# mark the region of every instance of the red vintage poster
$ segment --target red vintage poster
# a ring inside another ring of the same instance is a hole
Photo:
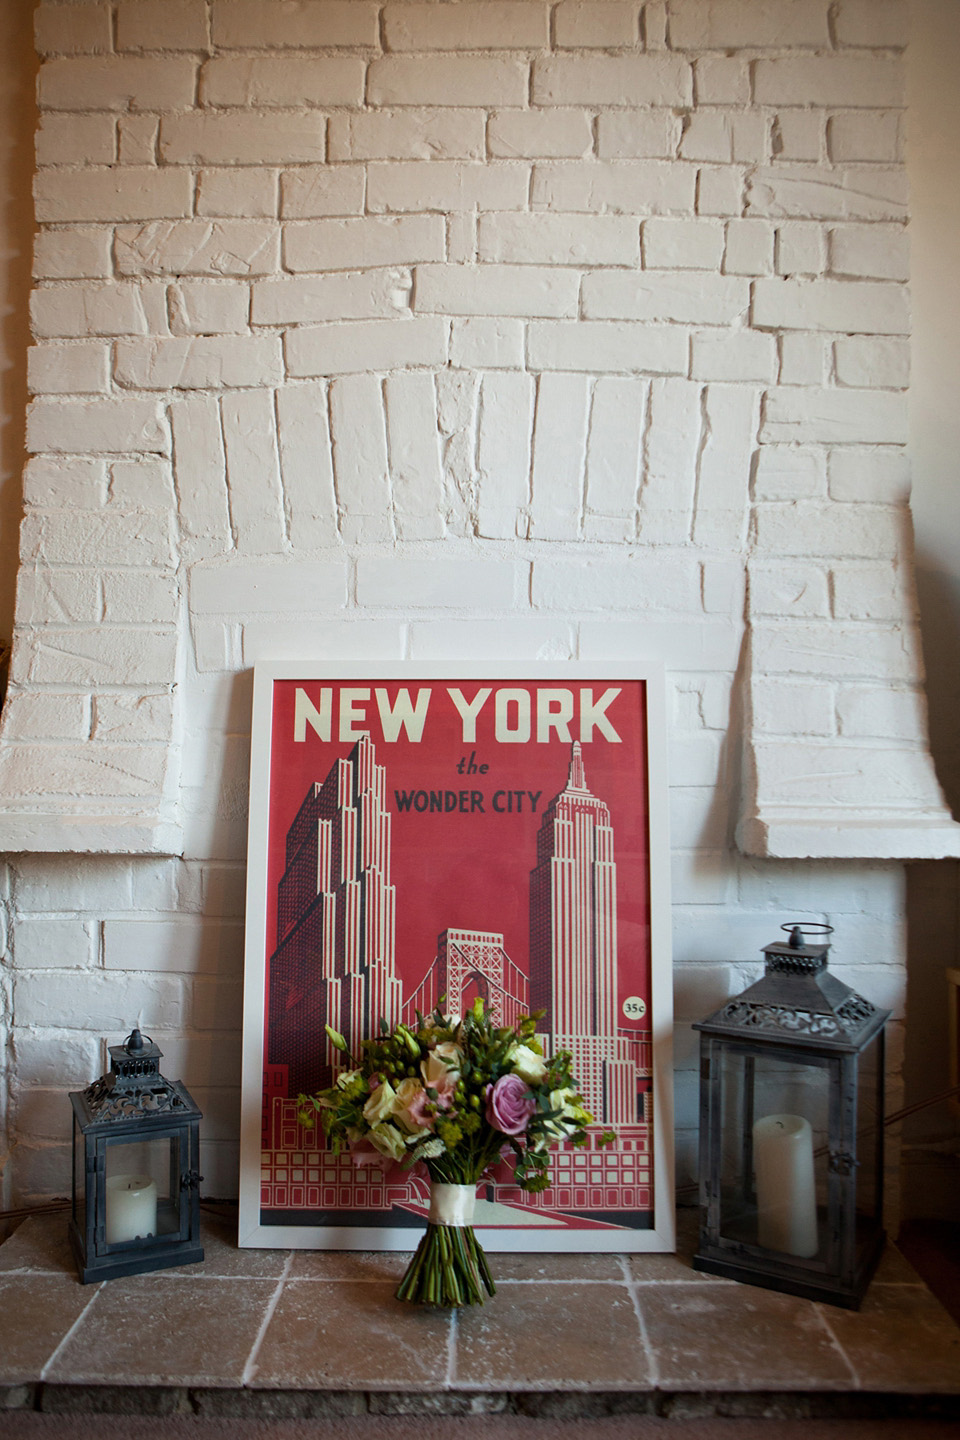
[[[596,1133],[615,1131],[614,1145],[561,1146],[553,1156],[551,1188],[536,1195],[521,1192],[505,1162],[478,1189],[477,1224],[488,1247],[625,1248],[624,1234],[648,1237],[644,1248],[662,1248],[666,1139],[659,1132],[669,1111],[654,1064],[656,1019],[664,997],[655,993],[656,951],[664,942],[658,875],[666,859],[660,817],[662,777],[650,676],[594,672],[464,677],[398,671],[362,678],[257,670],[251,798],[251,870],[245,1034],[244,1218],[253,1243],[404,1246],[422,1224],[428,1196],[425,1178],[386,1161],[360,1166],[325,1149],[322,1133],[300,1122],[297,1098],[332,1084],[338,1058],[324,1027],[341,1032],[355,1046],[380,1029],[434,1010],[461,1015],[480,994],[504,1024],[542,1010],[538,1031],[547,1051],[568,1048]]]

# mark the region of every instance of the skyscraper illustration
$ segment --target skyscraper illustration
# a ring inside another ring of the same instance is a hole
[[[546,1011],[541,1027],[552,1050],[571,1049],[585,1104],[598,1121],[611,1126],[637,1124],[637,1068],[629,1039],[619,1032],[617,908],[617,876],[610,808],[588,790],[580,742],[574,742],[567,783],[546,809],[537,837],[537,859],[530,880],[530,988],[532,1008]]]
[[[363,735],[348,755],[333,765],[324,781],[311,786],[287,835],[284,870],[278,889],[276,949],[270,961],[268,1058],[288,1065],[289,1093],[312,1092],[328,1083],[333,1056],[323,1028],[327,1024],[356,1041],[377,1032],[381,1015],[391,1025],[401,1017],[401,983],[395,972],[395,889],[391,882],[391,816],[386,807],[385,768],[378,764],[370,735]]]

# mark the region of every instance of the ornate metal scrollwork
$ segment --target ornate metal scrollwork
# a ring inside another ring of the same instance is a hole
[[[93,1082],[84,1093],[92,1115],[96,1121],[106,1121],[136,1119],[144,1115],[175,1111],[182,1108],[183,1103],[179,1094],[172,1086],[162,1083],[145,1090],[130,1089],[118,1090],[108,1083],[108,1077],[104,1076]]]

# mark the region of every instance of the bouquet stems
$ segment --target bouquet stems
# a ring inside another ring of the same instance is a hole
[[[397,1299],[414,1303],[424,1303],[451,1307],[484,1303],[483,1288],[491,1297],[496,1291],[484,1254],[471,1226],[453,1226],[431,1221],[396,1292]]]

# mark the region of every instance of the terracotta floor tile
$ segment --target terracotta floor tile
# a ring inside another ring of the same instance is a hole
[[[306,1278],[336,1280],[377,1280],[397,1286],[412,1257],[412,1252],[334,1251],[297,1250],[293,1252],[290,1278]]]
[[[603,1280],[622,1283],[625,1277],[619,1254],[559,1253],[488,1253],[488,1260],[495,1283],[501,1281],[542,1281]]]
[[[28,1217],[0,1247],[0,1273],[24,1270],[76,1275],[75,1263],[68,1236],[69,1211],[58,1214]]]
[[[888,1242],[882,1255],[872,1283],[885,1283],[923,1285],[923,1281],[911,1264],[894,1244]]]
[[[165,1273],[169,1275],[201,1275],[205,1277],[225,1277],[278,1278],[283,1272],[289,1252],[285,1249],[239,1248],[237,1242],[236,1219],[218,1213],[201,1211],[200,1224],[200,1237],[204,1252],[204,1260],[190,1265],[173,1267]]]
[[[870,1288],[858,1313],[822,1306],[825,1321],[849,1358],[860,1386],[865,1389],[927,1391],[939,1393],[960,1393],[960,1329],[939,1303],[925,1288],[874,1283]]]
[[[395,1282],[303,1280],[288,1280],[262,1340],[251,1384],[257,1387],[281,1388],[388,1389],[441,1387],[446,1380],[451,1319],[448,1311],[409,1305],[394,1299]]]
[[[637,1287],[639,1304],[658,1369],[659,1384],[670,1389],[701,1389],[717,1386],[725,1390],[838,1388],[849,1386],[853,1376],[811,1301],[741,1284],[709,1283]]]
[[[74,1276],[34,1274],[0,1274],[0,1325],[2,1332],[0,1347],[0,1385],[17,1385],[37,1380],[59,1344],[84,1310],[97,1296],[97,1285],[83,1286]]]
[[[274,1280],[206,1278],[197,1273],[188,1277],[156,1272],[107,1282],[49,1371],[47,1379],[78,1384],[178,1385],[240,1386],[245,1367],[276,1286]]]
[[[601,1283],[587,1285],[526,1283],[507,1284],[483,1306],[462,1311],[457,1320],[455,1383],[486,1388],[570,1389],[575,1388],[606,1389],[647,1385],[651,1376],[641,1333],[628,1287]]]

